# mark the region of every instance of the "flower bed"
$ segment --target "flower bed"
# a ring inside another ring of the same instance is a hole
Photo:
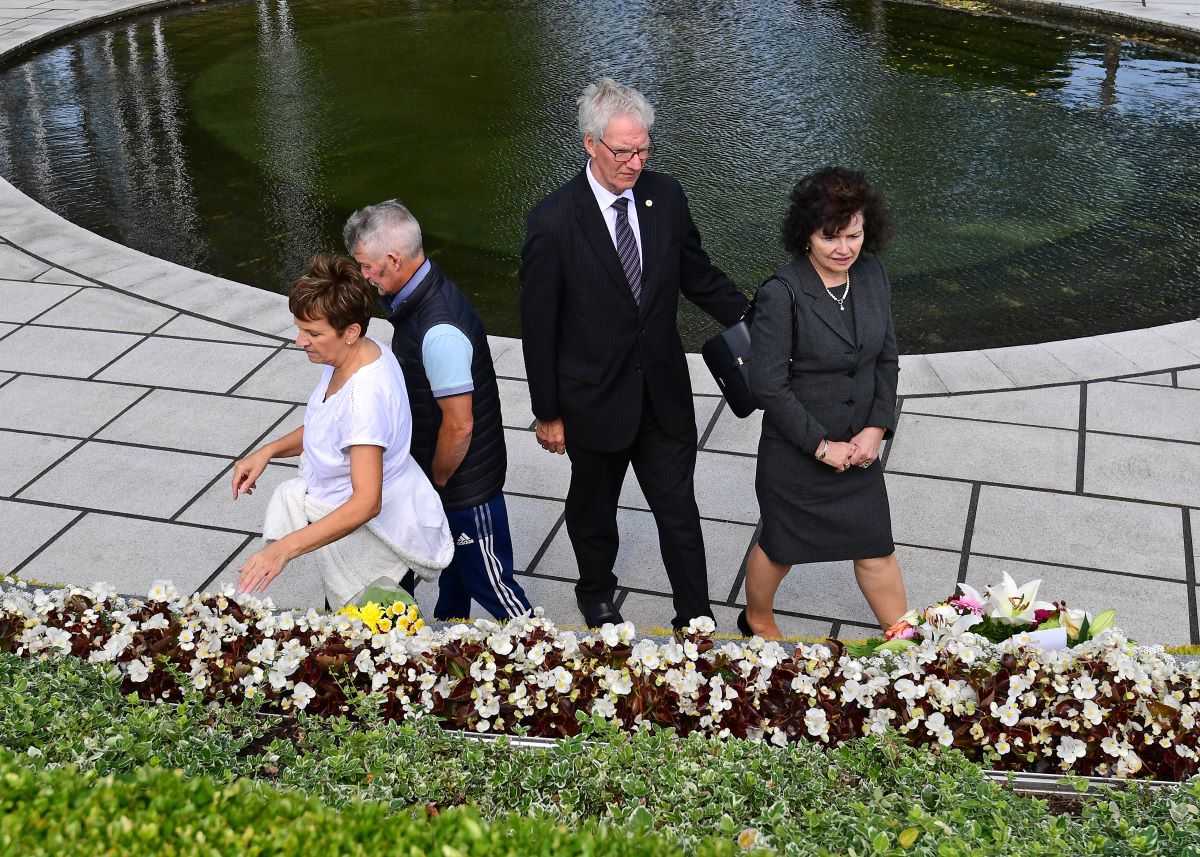
[[[545,832],[547,820],[575,832],[595,825],[644,839],[649,830],[664,836],[661,854],[676,844],[686,855],[703,852],[709,839],[760,844],[781,854],[826,857],[855,854],[981,857],[1153,854],[1200,857],[1200,780],[1161,789],[1103,788],[1068,815],[1056,814],[1046,802],[1016,795],[990,780],[958,751],[908,747],[896,732],[850,741],[833,748],[804,740],[780,749],[764,742],[677,735],[668,730],[623,731],[599,720],[582,721],[582,734],[527,751],[503,741],[472,741],[426,717],[399,724],[381,721],[373,706],[352,704],[353,716],[257,715],[258,703],[200,703],[194,691],[181,704],[165,706],[121,691],[124,676],[104,676],[104,668],[72,658],[28,659],[0,653],[0,744],[21,768],[76,769],[87,774],[140,781],[148,766],[167,770],[160,780],[210,777],[219,796],[237,779],[251,779],[270,798],[276,789],[307,795],[336,810],[368,799],[398,814],[393,823],[404,826],[409,812],[445,814],[450,807],[469,804],[483,819],[525,824]],[[17,816],[27,793],[4,803],[14,784],[0,771],[0,818],[10,819],[22,845],[50,838],[76,821],[101,825],[145,809],[145,797],[132,806],[105,804],[59,825],[56,812]],[[57,782],[38,777],[39,797],[63,787],[75,807],[85,791],[104,789],[104,780],[64,774]],[[293,825],[287,806],[281,818],[267,807],[250,822],[272,853],[291,853],[270,832]],[[165,824],[187,829],[193,806],[169,814]],[[37,854],[6,841],[0,828],[0,853]],[[171,787],[174,798],[187,803],[198,792]],[[320,823],[338,826],[336,813],[325,813]],[[215,853],[248,853],[240,843]],[[311,841],[301,836],[299,853],[311,853]],[[94,853],[95,843],[82,839],[83,853]]]
[[[652,724],[723,737],[758,738],[782,745],[805,739],[831,746],[859,736],[894,730],[913,746],[958,747],[969,757],[993,768],[1179,780],[1197,773],[1200,738],[1200,664],[1180,665],[1159,647],[1135,646],[1112,628],[1069,650],[1046,652],[1020,634],[998,644],[970,633],[925,640],[905,649],[854,658],[838,640],[789,648],[759,639],[716,644],[711,620],[699,619],[672,641],[637,640],[629,623],[586,634],[560,631],[540,616],[503,625],[482,621],[435,630],[373,632],[359,620],[344,616],[274,611],[268,601],[224,595],[183,597],[158,584],[145,602],[121,600],[101,585],[44,592],[5,591],[0,612],[0,649],[27,656],[70,655],[107,666],[122,678],[124,690],[152,699],[182,699],[185,686],[218,700],[262,699],[268,710],[344,713],[349,694],[365,692],[380,715],[393,721],[432,715],[447,727],[481,732],[514,731],[553,737],[576,735],[582,718],[599,718],[630,729]]]

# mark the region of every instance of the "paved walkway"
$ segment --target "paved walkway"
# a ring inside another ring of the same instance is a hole
[[[298,424],[316,372],[292,345],[286,299],[148,257],[74,227],[0,180],[0,560],[0,568],[42,581],[81,582],[107,578],[124,591],[142,592],[154,578],[171,578],[182,588],[213,588],[233,579],[242,558],[255,549],[268,489],[233,503],[228,485],[235,458]],[[1040,345],[902,358],[900,430],[886,457],[898,550],[913,604],[944,598],[960,580],[982,586],[1007,571],[1019,580],[1042,577],[1043,594],[1097,610],[1113,606],[1127,632],[1150,642],[1199,642],[1195,535],[1200,517],[1200,320],[1158,328]],[[566,459],[543,454],[534,441],[518,340],[493,339],[510,455],[508,486],[518,566],[530,597],[562,624],[580,622],[573,598],[574,564],[561,517],[569,472]],[[698,496],[709,554],[710,588],[720,626],[729,630],[744,596],[742,566],[759,518],[753,487],[758,419],[733,419],[699,361],[691,356],[699,433]],[[781,590],[782,626],[789,633],[864,635],[872,622],[846,562],[798,567]],[[665,625],[672,616],[651,516],[632,479],[621,498],[620,604],[626,617],[647,628]],[[145,4],[123,0],[0,0],[0,56],[59,28]],[[280,605],[320,605],[320,586],[312,563],[295,562],[270,591]],[[1096,5],[1194,27],[1198,3],[1103,0]],[[263,478],[264,490],[294,472],[294,465],[277,464]],[[372,325],[375,335],[390,336],[386,324]],[[417,591],[429,607],[431,588]]]

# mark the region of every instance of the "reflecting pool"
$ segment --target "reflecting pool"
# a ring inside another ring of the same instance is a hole
[[[1200,66],[1194,48],[1149,44],[994,15],[878,0],[751,2],[707,0],[452,0],[402,3],[361,0],[261,0],[151,15],[83,34],[0,71],[0,174],[42,203],[84,227],[146,252],[261,287],[283,291],[315,250],[340,250],[340,224],[358,205],[399,196],[423,222],[428,252],[471,294],[493,333],[519,336],[516,274],[526,211],[585,162],[574,123],[574,98],[587,81],[605,73],[643,89],[657,108],[654,166],[682,179],[710,255],[749,291],[785,260],[776,236],[789,189],[801,173],[830,162],[858,166],[886,190],[897,218],[897,238],[886,254],[901,344],[908,353],[1009,345],[1133,328],[1200,316]],[[683,312],[684,339],[694,349],[715,327],[690,305]]]

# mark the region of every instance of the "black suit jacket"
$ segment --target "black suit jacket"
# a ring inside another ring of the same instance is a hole
[[[748,302],[731,281],[711,263],[703,248],[680,183],[666,174],[644,171],[633,189],[642,245],[643,289],[641,304],[635,303],[613,242],[586,176],[582,172],[550,195],[529,214],[520,272],[523,288],[521,297],[522,339],[533,413],[540,420],[563,418],[566,442],[603,453],[630,447],[640,425],[643,392],[648,391],[658,421],[668,433],[682,438],[696,434],[689,373],[677,327],[678,298],[681,293],[724,325],[739,319]]]
[[[850,338],[840,312],[808,259],[798,258],[775,274],[790,283],[796,298],[796,333],[792,333],[791,297],[780,279],[771,278],[759,289],[752,326],[750,370],[751,389],[764,409],[763,437],[786,440],[811,455],[823,439],[845,442],[867,426],[881,427],[889,439],[896,426],[898,351],[891,310],[891,292],[888,278],[879,259],[863,253],[850,269],[856,335]],[[790,381],[788,377],[788,356],[793,358]]]

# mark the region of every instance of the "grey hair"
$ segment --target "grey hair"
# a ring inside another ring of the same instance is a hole
[[[638,90],[620,84],[608,77],[603,77],[598,81],[588,85],[581,96],[577,99],[579,128],[581,135],[597,140],[602,138],[610,121],[617,115],[628,115],[648,131],[652,128],[655,118],[654,109]]]
[[[372,205],[368,205],[356,211],[348,218],[343,229],[343,240],[348,251],[352,254],[361,246],[384,252],[393,252],[405,259],[413,259],[423,255],[422,235],[419,223],[410,211],[395,198]]]

